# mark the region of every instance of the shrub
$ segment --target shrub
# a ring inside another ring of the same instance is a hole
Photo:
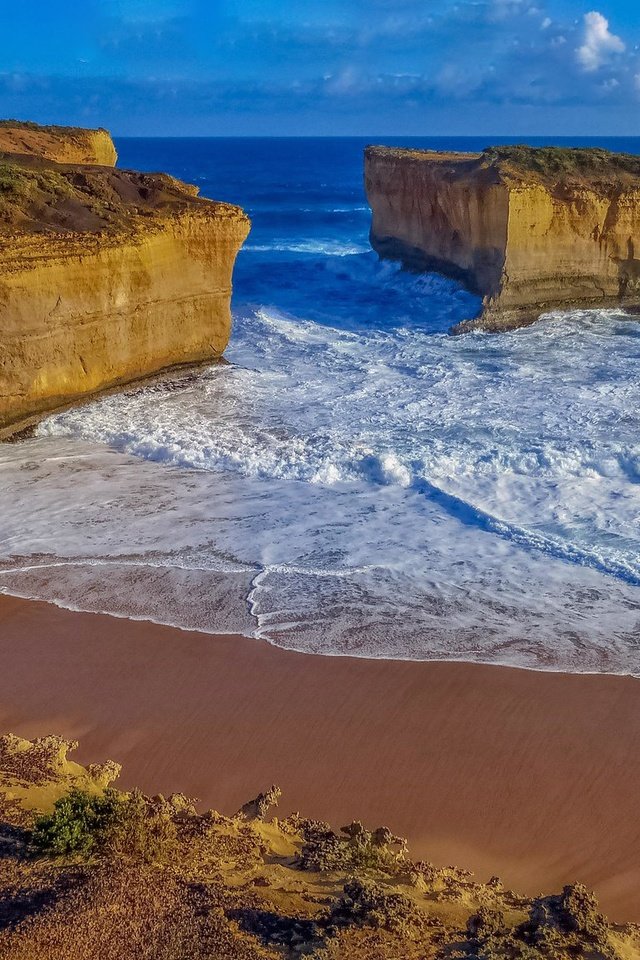
[[[129,795],[123,795],[112,789],[107,789],[102,796],[93,796],[77,788],[55,802],[53,813],[38,818],[33,833],[33,841],[40,850],[54,856],[74,854],[85,856],[98,853],[111,857],[125,858],[153,862],[164,858],[173,850],[176,839],[176,828],[170,817],[153,809],[141,793],[136,791]]]
[[[388,828],[382,827],[372,832],[367,830],[360,822],[356,821],[342,828],[345,837],[340,837],[324,824],[315,825],[310,821],[304,831],[305,842],[298,859],[301,870],[350,870],[369,869],[395,871],[404,860],[407,842],[402,838],[394,836]]]
[[[352,877],[343,887],[343,895],[332,904],[327,916],[329,926],[342,926],[355,925],[386,929],[412,938],[425,924],[425,916],[409,898],[396,892],[387,893],[383,887],[377,884]]]
[[[476,940],[483,940],[495,935],[505,934],[506,930],[506,926],[504,914],[499,910],[490,908],[482,905],[477,912],[469,917],[467,924],[467,932],[470,938]]]
[[[43,851],[53,855],[81,854],[87,856],[102,840],[105,832],[116,819],[122,802],[115,790],[108,790],[101,796],[93,796],[79,789],[74,789],[55,802],[53,812],[37,819],[33,834],[33,840],[36,846]]]
[[[4,194],[11,195],[15,198],[23,196],[28,192],[29,182],[29,178],[17,165],[4,162],[0,164],[0,193]]]
[[[177,834],[174,822],[166,812],[160,812],[152,808],[144,796],[137,790],[121,800],[115,816],[106,827],[101,838],[103,850],[109,856],[133,859],[149,863],[165,860],[174,852],[177,844]]]

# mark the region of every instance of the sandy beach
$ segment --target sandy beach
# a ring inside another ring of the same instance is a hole
[[[483,879],[497,873],[509,885],[531,895],[580,879],[595,889],[605,910],[617,921],[640,920],[640,886],[638,797],[640,793],[640,684],[631,678],[547,674],[478,665],[376,661],[301,655],[237,636],[212,636],[98,615],[72,613],[44,604],[0,596],[0,729],[31,737],[54,732],[80,741],[77,757],[82,763],[114,758],[123,764],[122,786],[138,785],[147,792],[183,791],[228,814],[273,781],[283,787],[282,813],[296,809],[339,826],[357,817],[373,826],[383,823],[409,838],[412,856],[469,867]]]

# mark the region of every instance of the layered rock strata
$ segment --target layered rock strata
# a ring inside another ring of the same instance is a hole
[[[399,260],[412,269],[438,271],[457,279],[482,298],[482,309],[469,325],[498,329],[530,322],[546,311],[559,309],[615,307],[636,308],[640,303],[640,158],[601,150],[515,147],[490,148],[479,154],[445,153],[369,146],[365,155],[365,185],[372,212],[371,243],[381,256]]]
[[[197,189],[163,174],[143,174],[106,167],[55,164],[35,157],[0,156],[0,429],[102,389],[135,380],[173,366],[208,361],[223,354],[231,329],[230,300],[234,260],[249,230],[249,218],[237,207],[198,198]]]

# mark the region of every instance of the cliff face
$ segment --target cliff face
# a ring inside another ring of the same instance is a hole
[[[0,153],[11,153],[34,156],[60,163],[89,164],[115,166],[117,159],[117,153],[110,134],[104,129],[88,129],[51,126],[39,126],[32,123],[9,120],[0,122]]]
[[[62,166],[31,158],[0,161],[0,429],[84,395],[177,365],[205,361],[223,354],[231,329],[230,301],[234,259],[249,230],[249,220],[239,208],[198,198],[196,189],[164,175],[148,175],[99,167]]]
[[[636,246],[640,251],[640,158],[592,150],[537,149],[521,147],[492,149],[480,154],[451,154],[370,147],[365,154],[365,184],[372,213],[371,243],[380,255],[401,260],[412,268],[439,271],[461,280],[471,290],[483,297],[482,315],[473,324],[494,330],[529,322],[546,310],[579,307],[637,306],[640,302],[640,259],[636,259]]]

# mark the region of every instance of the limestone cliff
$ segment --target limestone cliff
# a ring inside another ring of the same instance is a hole
[[[458,279],[483,298],[482,313],[472,324],[494,330],[526,323],[548,310],[581,307],[637,307],[640,303],[640,259],[636,258],[636,247],[640,252],[640,157],[590,150],[517,147],[491,148],[480,154],[446,153],[371,147],[365,153],[365,184],[372,211],[371,243],[380,255],[400,260],[412,268],[438,271]]]
[[[0,429],[80,397],[178,365],[206,361],[221,355],[228,341],[231,326],[230,303],[232,272],[236,255],[249,230],[249,220],[240,208],[199,198],[196,189],[163,174],[148,175],[105,167],[60,165],[34,157],[0,157]]]
[[[0,121],[0,153],[13,153],[25,155],[32,155],[59,163],[92,164],[114,166],[117,159],[117,153],[110,134],[104,129],[89,129],[53,126],[40,126],[34,123],[11,120]]]

